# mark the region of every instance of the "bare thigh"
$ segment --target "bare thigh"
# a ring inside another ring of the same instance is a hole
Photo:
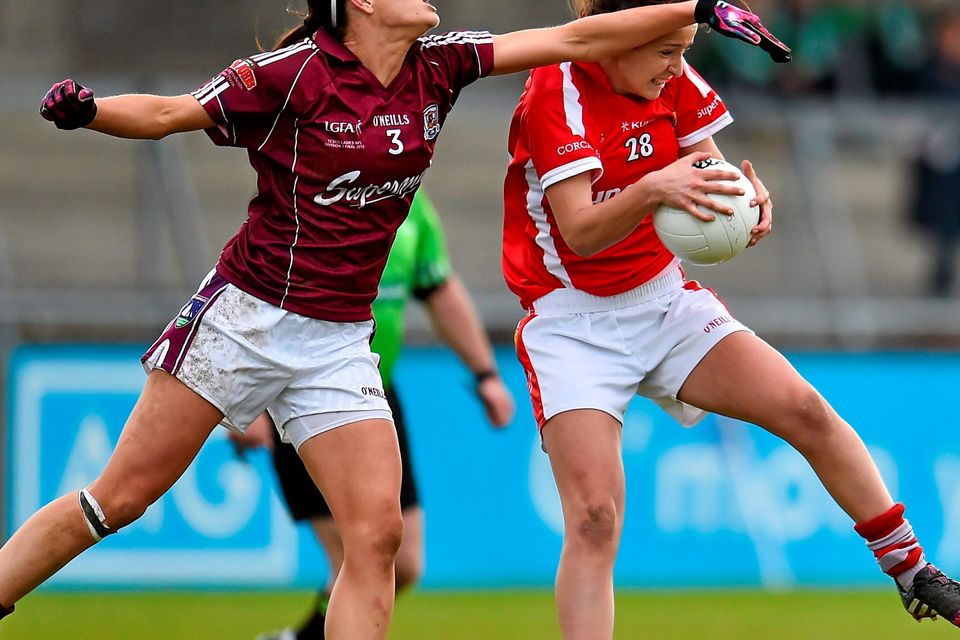
[[[222,414],[212,405],[173,376],[161,370],[154,370],[149,375],[143,391],[128,419],[117,445],[103,473],[89,488],[108,514],[116,507],[124,515],[128,509],[136,512],[140,506],[149,506],[167,491],[183,473],[196,456],[200,448],[222,418]],[[128,519],[121,514],[120,520]]]
[[[601,526],[604,535],[614,534],[618,537],[622,521],[625,490],[621,440],[622,428],[619,422],[607,413],[595,410],[575,410],[556,415],[545,424],[543,430],[544,447],[549,456],[561,498],[565,518],[570,526],[576,518],[578,528],[567,530],[589,535],[590,522],[600,520],[610,520],[599,524],[612,526]]]
[[[776,423],[783,410],[798,399],[813,392],[813,388],[779,352],[758,337],[747,332],[738,332],[726,337],[709,352],[688,377],[677,396],[682,401],[705,410],[769,428]]]
[[[349,534],[347,527],[356,522],[365,520],[386,509],[400,516],[399,500],[401,479],[401,463],[396,430],[392,422],[374,418],[334,429],[309,439],[300,448],[299,453],[308,471],[328,504],[342,536],[346,538]]]

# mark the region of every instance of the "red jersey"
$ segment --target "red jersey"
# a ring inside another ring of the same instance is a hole
[[[216,268],[230,283],[259,299],[303,315],[341,323],[370,319],[371,307],[393,238],[430,163],[439,131],[462,88],[493,70],[493,37],[487,32],[461,32],[421,38],[411,48],[397,77],[386,87],[339,41],[320,30],[313,39],[308,38],[287,47],[237,61],[193,94],[217,125],[206,132],[217,145],[245,147],[258,177],[258,192],[249,205],[248,218],[223,250]]]
[[[532,71],[514,115],[509,136],[510,163],[505,183],[505,212],[502,261],[506,282],[528,310],[536,299],[558,288],[575,288],[599,296],[615,295],[636,288],[661,273],[675,258],[657,238],[650,215],[621,242],[589,258],[577,256],[561,237],[544,191],[552,185],[582,173],[592,173],[594,203],[599,203],[615,196],[648,173],[661,169],[679,159],[680,149],[701,142],[733,121],[723,102],[710,86],[685,62],[683,75],[669,81],[656,101],[617,95],[601,68],[595,63],[565,63]]]

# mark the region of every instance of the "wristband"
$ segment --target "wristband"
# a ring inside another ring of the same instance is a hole
[[[475,385],[478,386],[488,379],[497,378],[498,374],[496,370],[492,368],[486,369],[473,373],[474,377]]]

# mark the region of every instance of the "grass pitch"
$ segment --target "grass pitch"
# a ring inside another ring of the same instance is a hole
[[[819,591],[776,593],[753,591],[709,592],[623,592],[618,595],[617,639],[698,640],[895,640],[957,638],[959,631],[943,621],[916,623],[903,612],[894,591]],[[187,640],[252,640],[259,632],[280,628],[300,619],[313,597],[306,592],[148,593],[39,593],[20,602],[16,614],[0,623],[0,638],[14,640]],[[549,592],[419,592],[403,596],[397,607],[390,638],[394,640],[536,640],[561,638]]]

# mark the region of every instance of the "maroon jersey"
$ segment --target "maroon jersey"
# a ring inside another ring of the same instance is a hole
[[[217,145],[245,147],[258,177],[258,192],[249,205],[248,218],[222,252],[216,269],[235,286],[265,301],[303,315],[338,322],[362,321],[371,318],[371,307],[395,232],[407,215],[413,196],[431,162],[438,133],[462,88],[493,70],[493,37],[487,32],[461,32],[422,38],[412,46],[397,77],[386,87],[339,41],[320,30],[315,36],[281,49],[239,60],[193,94],[218,125],[206,132]]]

